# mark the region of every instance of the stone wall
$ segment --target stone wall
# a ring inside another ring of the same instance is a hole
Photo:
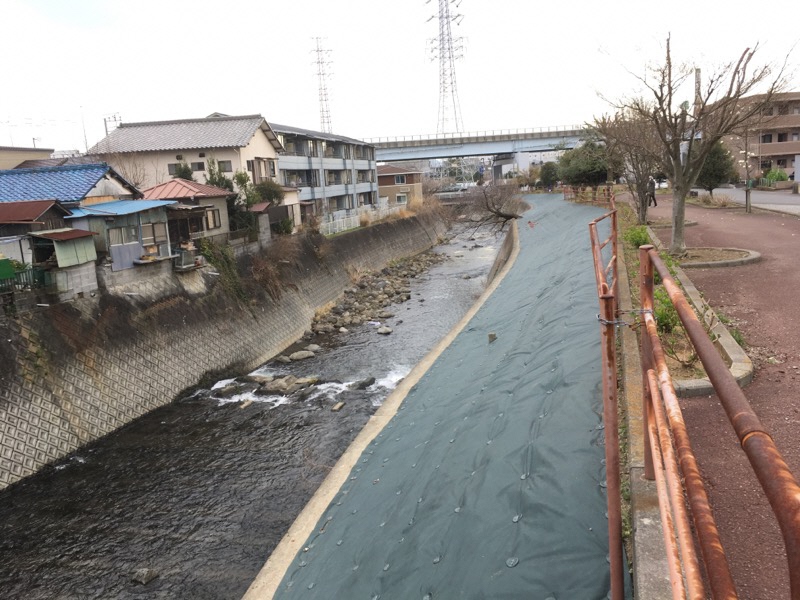
[[[0,318],[0,490],[86,444],[173,400],[181,391],[197,384],[203,377],[217,373],[254,369],[292,343],[308,328],[316,309],[336,299],[351,284],[350,275],[354,271],[379,269],[392,260],[415,254],[432,247],[445,232],[442,223],[432,218],[414,217],[368,227],[324,241],[295,235],[300,250],[282,262],[282,293],[277,300],[265,294],[236,295],[226,286],[224,277],[208,268],[176,275],[157,269],[152,278],[115,282],[93,297],[77,298],[70,302],[38,307],[12,318]],[[249,273],[247,265],[241,265],[243,273]]]

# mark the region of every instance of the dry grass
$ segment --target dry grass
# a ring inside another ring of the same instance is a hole
[[[694,199],[696,204],[709,208],[724,208],[732,206],[735,204],[729,195],[719,194],[712,196],[709,194],[703,194]]]
[[[362,227],[366,227],[370,225],[372,221],[371,215],[368,213],[361,213],[359,216],[359,225]]]
[[[355,285],[359,283],[364,277],[370,273],[370,271],[361,265],[354,265],[350,264],[346,268],[351,283]]]

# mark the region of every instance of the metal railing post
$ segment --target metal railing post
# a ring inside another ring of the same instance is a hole
[[[620,466],[617,395],[615,299],[608,291],[607,285],[603,284],[604,292],[600,297],[602,312],[602,356],[603,402],[604,408],[603,415],[605,438],[606,482],[611,593],[611,600],[624,600],[624,577],[622,545],[620,474]]]
[[[651,394],[649,380],[647,376],[647,371],[655,368],[652,356],[652,349],[647,331],[642,331],[640,335],[642,360],[642,383],[643,387],[642,410],[644,446],[644,478],[653,481],[655,477],[652,452],[650,445],[650,435],[648,418],[652,415],[648,409]],[[640,304],[643,310],[653,310],[653,270],[648,253],[653,247],[652,245],[644,245],[639,247],[639,276]]]

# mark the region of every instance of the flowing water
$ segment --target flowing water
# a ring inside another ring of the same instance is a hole
[[[375,324],[362,324],[348,333],[305,340],[298,348],[313,342],[324,348],[314,359],[286,364],[271,361],[257,370],[256,374],[314,376],[324,381],[302,400],[286,401],[285,397],[248,395],[219,400],[204,392],[172,402],[0,493],[0,598],[240,598],[276,545],[338,458],[378,406],[413,366],[454,326],[481,293],[501,239],[488,232],[463,232],[436,249],[450,258],[411,282],[411,300],[389,307],[394,316],[386,322],[394,331],[390,336],[377,335]],[[370,378],[376,381],[362,390],[352,390],[349,384]],[[340,412],[329,410],[338,402],[345,402]]]

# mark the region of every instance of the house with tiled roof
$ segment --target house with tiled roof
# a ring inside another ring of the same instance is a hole
[[[0,203],[36,200],[53,200],[69,207],[89,204],[123,198],[141,198],[141,193],[106,163],[93,163],[48,167],[4,170],[0,171]]]
[[[389,206],[403,205],[410,203],[421,202],[423,197],[422,184],[423,173],[410,167],[387,164],[377,166],[378,181],[380,197],[386,199]]]
[[[274,131],[261,115],[230,116],[215,113],[210,117],[164,121],[123,123],[90,149],[89,153],[101,156],[118,170],[144,189],[165,183],[174,176],[181,162],[188,164],[198,182],[206,182],[209,160],[215,160],[221,172],[229,177],[238,171],[246,171],[253,183],[275,178],[277,156],[282,147]]]
[[[197,239],[204,238],[223,243],[230,242],[228,236],[230,229],[228,211],[228,200],[236,198],[237,194],[226,189],[179,178],[174,178],[167,182],[144,190],[144,198],[150,200],[171,200],[176,202],[167,208],[169,235],[173,245],[178,245],[187,250],[193,250]]]

